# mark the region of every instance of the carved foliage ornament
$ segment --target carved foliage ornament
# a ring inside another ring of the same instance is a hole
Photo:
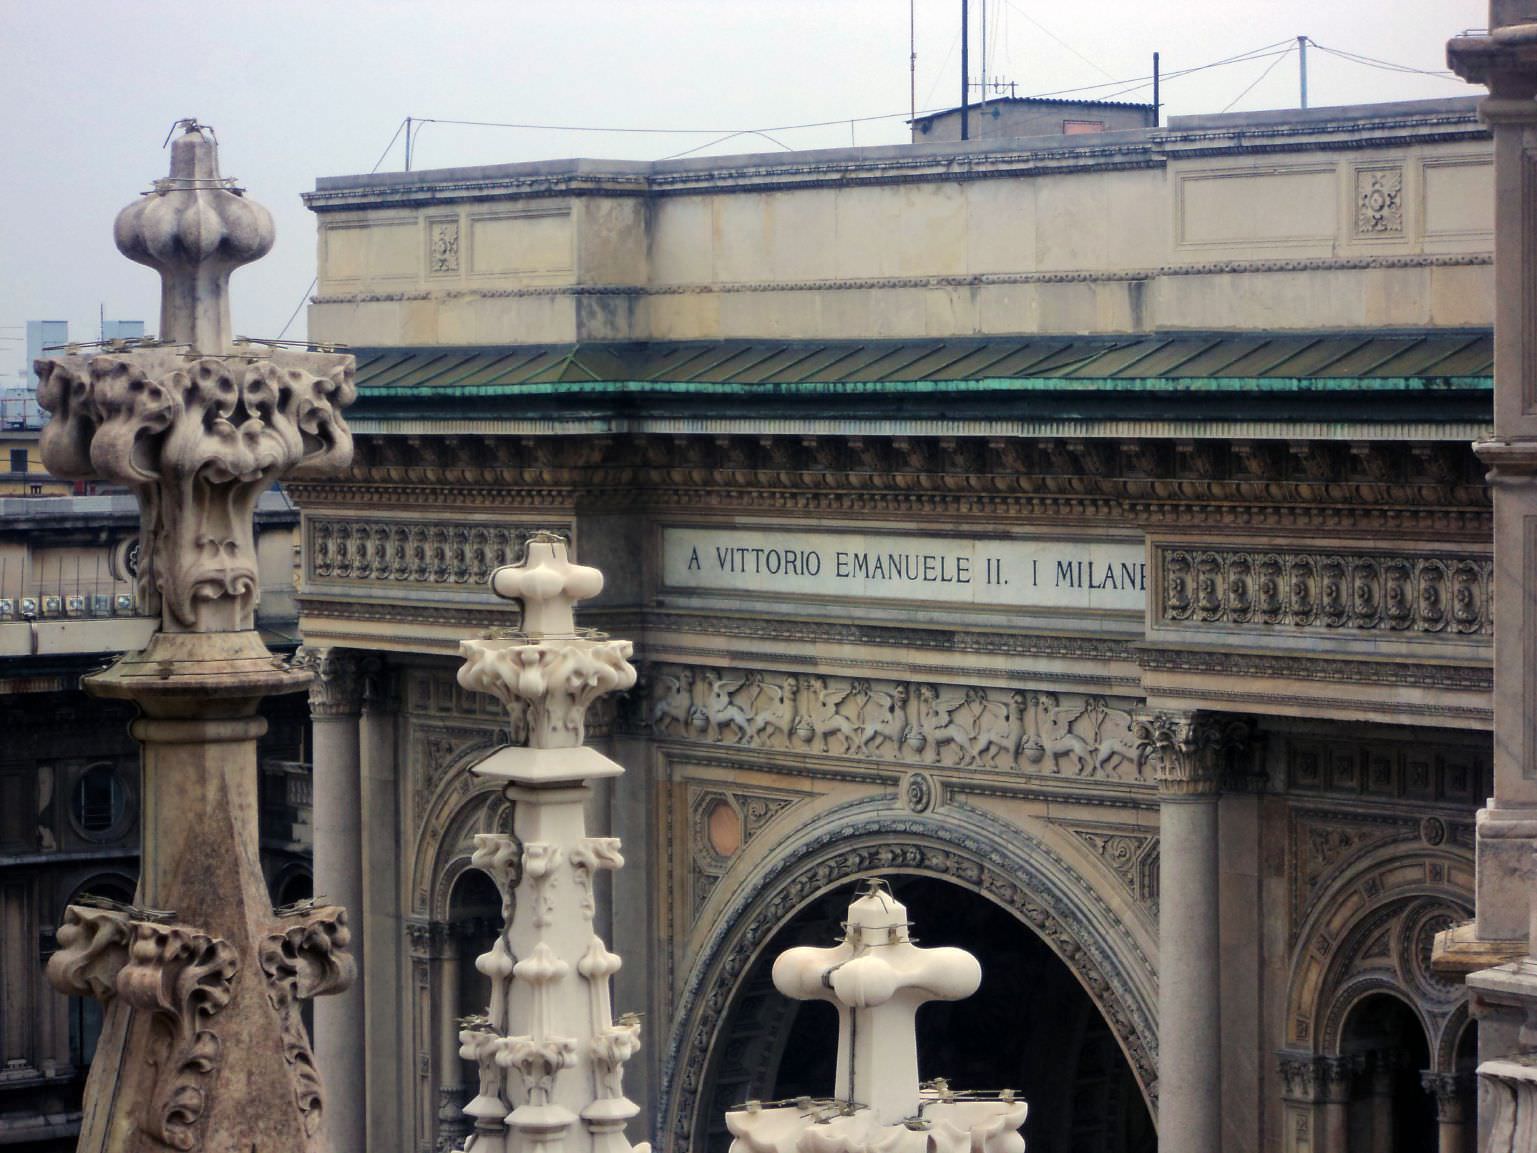
[[[278,350],[259,359],[189,356],[170,348],[149,348],[118,354],[37,361],[39,404],[53,415],[41,434],[41,454],[49,471],[64,478],[97,478],[129,486],[138,497],[141,513],[140,603],[162,613],[162,628],[175,633],[251,629],[259,596],[253,522],[256,499],[273,483],[287,475],[326,475],[347,465],[353,444],[340,410],[355,397],[351,356]]]
[[[1493,560],[1486,556],[1260,552],[1158,548],[1158,567],[1161,591],[1160,610],[1164,621],[1185,623],[1308,627],[1406,633],[1492,636],[1492,602]]]
[[[293,1080],[296,1101],[307,1136],[314,1137],[320,1130],[323,1105],[322,1085],[299,1009],[299,1000],[342,991],[351,986],[356,971],[353,959],[344,951],[350,939],[345,910],[336,906],[295,908],[264,940],[258,953],[266,980],[268,999],[282,1021],[283,1055]]]
[[[1248,725],[1241,720],[1187,713],[1141,715],[1135,722],[1136,741],[1154,770],[1161,794],[1165,796],[1195,796],[1215,793],[1220,785],[1222,770],[1228,756],[1246,744],[1249,732]]]
[[[47,974],[52,985],[64,994],[121,1000],[131,1008],[150,1014],[155,1038],[150,1107],[140,1116],[140,1127],[155,1140],[181,1151],[197,1146],[196,1128],[206,1107],[206,1089],[223,1056],[221,1038],[207,1025],[229,1002],[238,965],[235,948],[226,942],[185,926],[134,919],[130,910],[70,906],[58,931],[59,950],[48,961]]]

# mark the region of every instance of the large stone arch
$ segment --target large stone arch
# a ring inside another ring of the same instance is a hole
[[[467,866],[475,832],[510,831],[510,803],[501,799],[499,783],[478,778],[470,771],[473,765],[484,759],[504,742],[496,730],[488,729],[463,741],[453,752],[437,788],[418,817],[411,859],[408,916],[424,922],[440,921],[447,911],[447,894],[459,870]],[[489,810],[497,810],[489,825],[484,822]]]
[[[1286,1004],[1286,1049],[1330,1057],[1339,1053],[1341,1028],[1352,1007],[1374,992],[1391,993],[1407,1003],[1423,1025],[1434,1056],[1442,1054],[1459,1015],[1465,1019],[1465,990],[1459,983],[1443,979],[1429,968],[1429,944],[1437,930],[1472,916],[1473,864],[1468,853],[1448,845],[1423,847],[1407,855],[1401,842],[1378,847],[1357,859],[1320,894],[1298,931],[1292,954]]]
[[[673,1029],[663,1058],[659,1137],[664,1149],[683,1150],[692,1147],[701,1122],[696,1113],[722,1020],[765,942],[799,910],[833,888],[857,877],[898,871],[932,876],[958,884],[1005,908],[1040,936],[1076,977],[1107,1022],[1131,1068],[1150,1111],[1156,1111],[1157,1050],[1155,965],[1088,877],[1073,867],[1045,825],[1025,829],[961,803],[949,802],[936,812],[916,813],[895,809],[888,796],[863,799],[832,810],[790,833],[733,894],[693,966],[673,1013]]]

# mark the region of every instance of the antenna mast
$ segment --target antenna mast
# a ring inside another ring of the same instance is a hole
[[[912,121],[916,121],[916,49],[915,26],[915,0],[910,0],[910,117]]]
[[[981,0],[981,82],[980,89],[981,97],[979,103],[984,106],[988,98],[987,75],[988,62],[987,43],[988,28],[987,15],[987,0]]]
[[[961,111],[961,141],[969,140],[969,39],[968,0],[961,0],[961,70],[962,74]]]

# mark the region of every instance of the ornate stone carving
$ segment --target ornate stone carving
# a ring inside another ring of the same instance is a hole
[[[137,1117],[139,1126],[149,1137],[178,1150],[191,1150],[198,1144],[197,1127],[204,1113],[208,1085],[223,1057],[223,1043],[209,1022],[230,1002],[238,955],[228,943],[186,926],[133,918],[136,910],[70,906],[57,933],[59,949],[48,962],[48,978],[61,993],[116,999],[151,1016],[153,1035],[148,1073],[152,1080],[147,1109]]]
[[[292,667],[307,669],[315,675],[308,688],[311,717],[335,717],[356,715],[362,709],[362,684],[359,656],[350,650],[331,648],[314,648],[300,647],[291,663]]]
[[[1161,596],[1157,602],[1162,621],[1200,625],[1313,627],[1410,635],[1438,634],[1482,637],[1492,635],[1492,558],[1479,555],[1416,555],[1220,550],[1202,550],[1160,545],[1156,550]]]
[[[1283,1053],[1278,1062],[1283,1085],[1283,1096],[1291,1100],[1310,1103],[1318,1100],[1321,1093],[1322,1075],[1318,1058],[1311,1054],[1301,1055]]]
[[[1133,897],[1156,913],[1158,905],[1158,865],[1159,841],[1156,835],[1121,827],[1086,826],[1068,826],[1073,834],[1100,858],[1113,872]]]
[[[493,589],[501,596],[522,601],[524,636],[464,641],[460,647],[466,663],[458,671],[458,682],[468,690],[489,693],[521,712],[526,706],[530,748],[579,747],[585,740],[585,716],[588,706],[601,695],[630,688],[636,681],[636,671],[627,661],[633,650],[631,642],[576,634],[570,606],[601,591],[603,580],[599,571],[567,562],[562,539],[545,534],[530,539],[526,563],[499,569],[493,575]]]
[[[305,558],[308,578],[319,580],[410,585],[483,585],[496,567],[509,564],[522,553],[530,534],[529,529],[487,524],[456,524],[439,521],[391,520],[387,522],[331,517],[306,518],[307,544]]]
[[[320,1132],[324,1095],[322,1083],[299,1010],[299,1001],[348,989],[356,975],[354,961],[344,951],[350,939],[345,910],[338,906],[300,906],[282,915],[279,929],[269,934],[258,952],[267,984],[267,997],[282,1021],[284,1058],[293,1079],[296,1102],[308,1137],[314,1138]]]
[[[1246,722],[1232,718],[1190,713],[1158,713],[1140,716],[1135,723],[1135,738],[1144,757],[1152,765],[1161,796],[1174,797],[1209,795],[1218,791],[1227,757],[1247,743],[1249,729]]]
[[[1537,1146],[1537,1056],[1528,1054],[1483,1062],[1478,1068],[1480,1106],[1479,1114],[1488,1118],[1488,1135],[1482,1148],[1484,1153],[1522,1153]]]
[[[1356,173],[1356,233],[1363,236],[1396,236],[1404,233],[1404,219],[1402,199],[1403,172],[1400,167],[1358,169]]]
[[[259,593],[253,524],[254,506],[261,493],[285,475],[310,468],[320,474],[345,466],[351,454],[351,438],[340,412],[354,397],[351,357],[277,349],[252,361],[210,357],[191,359],[168,347],[38,362],[40,403],[52,416],[41,435],[42,456],[51,473],[68,478],[97,478],[129,486],[139,497],[141,509],[141,564],[137,580],[140,605],[160,614],[167,632],[250,630]]]
[[[466,1148],[515,1148],[534,1152],[574,1147],[587,1153],[633,1153],[623,1128],[639,1108],[621,1094],[622,1067],[639,1045],[637,1020],[613,1021],[610,982],[622,963],[593,931],[596,874],[623,867],[618,838],[586,835],[583,809],[586,780],[622,773],[622,768],[582,744],[582,712],[599,695],[635,684],[629,644],[575,630],[573,604],[601,591],[601,573],[569,563],[562,540],[543,534],[530,540],[527,562],[493,572],[492,590],[523,602],[523,635],[464,642],[459,682],[466,690],[488,692],[528,714],[528,745],[502,747],[471,769],[475,777],[500,783],[513,806],[513,832],[477,836],[471,863],[490,874],[502,893],[503,930],[475,966],[492,981],[491,999],[484,1022],[468,1022],[460,1037],[462,1055],[479,1063],[481,1088],[467,1111],[476,1119],[476,1134]],[[495,1115],[504,1102],[513,1105],[502,1122]],[[495,1076],[491,1066],[518,1076]]]
[[[457,272],[460,267],[459,249],[460,231],[458,219],[449,220],[435,220],[430,222],[430,272],[437,274]]]
[[[769,749],[983,770],[1012,770],[1112,780],[1142,780],[1143,760],[1132,734],[1130,713],[1101,696],[996,689],[741,670],[728,677],[715,670],[663,665],[648,669],[651,697],[648,718],[653,731],[672,738]]]
[[[1070,962],[1116,1035],[1144,1092],[1156,1102],[1157,1042],[1151,1002],[1139,996],[1140,981],[1098,943],[1080,905],[1061,899],[1035,870],[1046,860],[1066,871],[1069,867],[1039,842],[1029,841],[1018,856],[1008,856],[952,825],[942,834],[956,843],[950,848],[929,841],[939,830],[917,815],[907,819],[841,820],[801,845],[794,862],[780,876],[761,880],[748,908],[721,920],[691,968],[675,1016],[676,1024],[661,1079],[670,1089],[662,1108],[662,1121],[675,1148],[689,1148],[699,1131],[700,1088],[707,1082],[707,1059],[727,1008],[752,957],[782,923],[785,911],[850,878],[889,871],[931,873],[983,893],[1019,917]],[[1098,903],[1091,885],[1076,874],[1070,883],[1077,901],[1087,894],[1091,903]],[[1115,919],[1101,902],[1099,916]],[[1136,963],[1150,974],[1145,958]]]

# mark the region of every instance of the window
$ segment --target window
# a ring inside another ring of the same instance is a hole
[[[14,473],[26,473],[28,469],[28,449],[9,449],[10,464],[9,470]]]
[[[121,780],[111,765],[99,764],[88,769],[78,780],[73,797],[72,810],[75,821],[82,832],[88,835],[109,833],[122,819],[126,806],[126,796]]]
[[[1067,135],[1097,133],[1105,131],[1105,125],[1103,121],[1091,120],[1064,120],[1062,132]]]

